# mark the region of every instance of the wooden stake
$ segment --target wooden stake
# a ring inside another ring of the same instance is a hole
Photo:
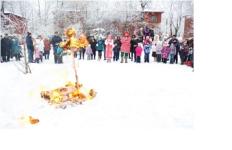
[[[27,60],[26,49],[25,42],[23,43],[24,55],[25,69],[25,74],[30,73],[31,73],[31,69],[30,68]]]
[[[76,51],[72,51],[72,55],[73,67],[75,75],[76,82],[75,83],[77,89],[79,89],[79,86],[77,85],[79,85],[77,72],[75,60],[74,53]]]

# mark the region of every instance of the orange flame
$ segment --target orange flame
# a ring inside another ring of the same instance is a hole
[[[71,82],[69,82],[65,84],[65,87],[61,87],[50,91],[42,91],[41,93],[41,97],[49,101],[49,103],[54,104],[60,104],[64,103],[68,101],[76,103],[74,102],[77,102],[82,103],[83,101],[93,99],[96,95],[96,93],[93,89],[87,90],[85,88],[84,89],[82,84],[80,84],[78,85],[78,89],[75,84],[76,83]]]

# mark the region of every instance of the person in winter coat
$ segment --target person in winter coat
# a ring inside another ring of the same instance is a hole
[[[41,59],[41,55],[39,47],[39,40],[37,36],[37,40],[36,38],[33,42],[34,46],[34,50],[35,62],[38,63],[39,63]]]
[[[176,46],[172,43],[170,46],[170,64],[173,64],[174,62],[174,57],[176,53]]]
[[[150,30],[146,25],[143,30],[143,33],[144,37],[150,36]]]
[[[145,26],[143,30],[143,34],[144,36],[142,37],[146,38],[147,36],[151,37],[152,41],[154,38],[154,31],[146,26]]]
[[[63,50],[62,45],[64,45],[64,42],[60,42],[58,46],[56,54],[57,56],[57,64],[62,64],[63,62],[63,52],[64,48]]]
[[[47,38],[45,38],[43,42],[44,42],[44,55],[45,59],[49,59],[50,52],[51,48],[51,44],[49,39]]]
[[[78,41],[80,45],[80,52],[79,50],[80,54],[80,58],[79,59],[83,58],[84,59],[86,48],[88,44],[89,44],[87,39],[85,35],[83,34],[81,34],[79,40]]]
[[[10,61],[10,55],[11,41],[8,35],[9,34],[5,34],[5,36],[1,41],[1,54],[3,61],[3,62],[7,62]]]
[[[131,60],[132,62],[134,57],[134,61],[136,61],[135,48],[136,48],[138,44],[138,40],[137,40],[135,35],[133,35],[131,41],[131,51],[130,49],[131,55],[130,54],[131,58]]]
[[[92,52],[91,59],[94,59],[95,61],[96,55],[96,46],[97,42],[95,38],[93,37],[90,43],[91,45]]]
[[[154,57],[154,62],[158,61],[155,59],[157,58],[156,49],[157,42],[153,41],[152,44],[152,57]]]
[[[51,42],[53,47],[54,55],[54,61],[57,65],[58,61],[58,59],[59,55],[57,51],[58,51],[59,43],[62,42],[62,38],[58,35],[58,32],[55,32],[55,35],[53,37]]]
[[[156,35],[154,38],[153,42],[152,40],[152,57],[154,57],[154,62],[158,61],[155,59],[157,58],[156,49],[157,44],[159,41],[159,35]]]
[[[105,49],[106,54],[106,58],[107,62],[111,62],[113,49],[114,45],[113,42],[114,44],[113,38],[112,40],[112,36],[110,33],[105,41],[105,43],[106,51]]]
[[[142,43],[138,43],[138,45],[135,50],[136,54],[136,62],[139,63],[141,62],[141,55],[143,50],[143,46]]]
[[[125,32],[123,37],[121,39],[121,63],[123,63],[124,62],[124,58],[125,59],[125,63],[127,63],[128,55],[130,52],[130,45],[131,39],[128,32]]]
[[[32,63],[34,59],[33,57],[34,53],[34,49],[32,36],[30,32],[28,32],[26,38],[26,42],[28,53],[28,59],[29,63]]]
[[[169,55],[170,51],[169,45],[166,40],[165,40],[163,44],[163,47],[161,51],[162,55],[162,62],[165,63],[166,63]]]
[[[91,57],[93,53],[91,47],[91,45],[89,43],[88,46],[87,45],[86,50],[87,60],[91,60]]]
[[[17,37],[15,36],[13,36],[11,42],[12,40],[11,45],[12,54],[16,59],[16,61],[20,61],[21,46],[19,45],[19,41]]]
[[[2,41],[3,37],[2,39],[2,35],[0,36],[1,38],[1,45],[0,54],[0,58],[1,64],[3,62],[2,57],[2,49],[3,51]]]
[[[99,62],[100,61],[102,57],[102,51],[104,51],[104,43],[105,43],[103,38],[101,36],[100,39],[98,41],[96,47],[97,45],[98,57]]]
[[[144,62],[150,63],[149,62],[149,57],[152,45],[151,42],[151,38],[150,40],[149,36],[147,36],[143,43],[144,43]]]
[[[158,41],[156,45],[156,52],[157,58],[157,62],[161,62],[162,57],[161,53],[162,47],[162,42],[160,41]]]
[[[119,59],[119,54],[121,46],[121,41],[119,36],[117,36],[116,38],[115,36],[114,44],[113,53],[114,51],[113,57],[113,61],[118,61]]]
[[[176,35],[173,35],[171,40],[169,41],[169,45],[174,44],[176,48],[176,54],[174,56],[174,60],[177,65],[178,61],[178,57],[180,48],[180,44],[178,38],[177,40]]]
[[[41,63],[43,61],[44,49],[44,43],[43,39],[41,35],[40,34],[36,40],[37,44],[38,44],[38,48],[40,52],[40,57]]]

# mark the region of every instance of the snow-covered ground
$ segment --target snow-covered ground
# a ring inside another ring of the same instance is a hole
[[[70,106],[65,109],[58,109],[53,107],[40,97],[40,90],[51,89],[62,86],[68,81],[74,81],[74,74],[72,68],[72,64],[70,56],[64,56],[64,64],[54,64],[52,55],[50,61],[46,60],[40,64],[30,64],[32,74],[23,74],[20,70],[24,68],[18,62],[12,61],[9,63],[1,63],[0,66],[0,128],[34,128],[73,127],[77,128],[86,127],[102,127],[106,126],[150,128],[183,128],[192,129],[194,124],[193,97],[194,72],[192,68],[182,65],[175,65],[152,62],[148,64],[143,63],[139,64],[131,62],[124,64],[117,62],[107,63],[104,61],[93,60],[89,61],[85,60],[77,61],[78,66],[77,68],[80,81],[87,89],[94,88],[98,95],[93,100],[85,101],[82,105]],[[21,120],[22,117],[31,116],[40,119],[39,124],[33,125],[27,124]]]

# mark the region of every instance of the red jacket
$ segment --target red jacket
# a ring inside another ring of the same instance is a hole
[[[48,39],[44,39],[44,51],[50,51],[51,47],[51,44],[49,40]]]
[[[142,52],[142,47],[138,46],[137,46],[135,50],[136,52],[136,57],[139,56],[141,56]]]
[[[126,53],[130,53],[130,46],[131,38],[129,37],[122,37],[121,40],[121,51]]]

